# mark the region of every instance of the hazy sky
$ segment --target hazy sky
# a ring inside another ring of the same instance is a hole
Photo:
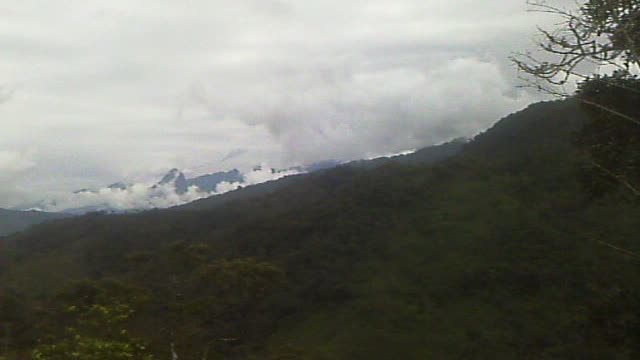
[[[457,1],[415,0],[227,0],[139,0],[82,1],[68,0],[0,0],[0,206],[11,206],[55,193],[162,173],[173,166],[197,173],[251,166],[261,163],[284,166],[326,159],[353,159],[425,146],[459,136],[471,136],[503,116],[537,99],[517,89],[516,73],[506,58],[512,52],[528,48],[537,23],[550,23],[543,15],[527,13],[524,0]]]

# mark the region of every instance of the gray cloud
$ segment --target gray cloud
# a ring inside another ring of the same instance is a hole
[[[499,118],[535,100],[536,95],[516,90],[516,75],[506,59],[508,53],[528,47],[536,24],[553,24],[544,15],[526,13],[525,1],[497,0],[488,4],[475,1],[397,0],[301,1],[269,0],[112,1],[106,2],[70,0],[53,2],[0,0],[0,48],[4,49],[0,62],[0,83],[19,85],[0,88],[0,153],[26,155],[32,165],[0,178],[0,206],[12,206],[86,187],[97,187],[122,179],[151,180],[173,166],[199,173],[238,167],[248,169],[262,161],[280,167],[325,159],[352,159],[416,148],[457,136],[472,135]]]
[[[0,104],[4,103],[10,100],[13,95],[16,89],[8,86],[0,86]]]
[[[28,191],[24,187],[20,186],[19,178],[23,176],[37,165],[33,159],[33,153],[27,151],[27,152],[6,151],[0,150],[0,185],[0,199],[4,199],[5,202],[19,202]]]

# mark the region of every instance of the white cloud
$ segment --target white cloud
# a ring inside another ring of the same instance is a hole
[[[28,195],[27,190],[21,186],[20,179],[30,172],[36,165],[33,151],[22,152],[5,150],[0,150],[0,200],[0,205],[5,204],[15,204],[21,201]]]
[[[24,153],[13,151],[6,151],[0,150],[0,176],[5,177],[11,177],[30,169],[34,167],[36,164],[33,159],[33,153]]]
[[[152,182],[131,184],[126,189],[105,187],[92,191],[78,191],[71,193],[59,194],[53,198],[31,207],[39,210],[56,212],[61,211],[96,211],[103,210],[114,211],[137,210],[159,208],[166,208],[183,204],[200,199],[225,193],[243,187],[257,184],[291,175],[297,174],[299,171],[293,170],[275,172],[265,164],[262,166],[244,174],[244,181],[231,183],[225,182],[218,185],[215,191],[211,192],[200,191],[196,186],[191,186],[185,194],[176,193],[174,184],[158,185]]]
[[[42,202],[36,207],[40,210],[49,211],[97,211],[101,210],[116,211],[159,208],[165,208],[196,200],[205,197],[210,196],[211,194],[200,192],[194,187],[190,188],[188,192],[184,194],[177,194],[174,187],[170,185],[156,186],[153,184],[137,183],[132,185],[126,189],[108,188],[102,188],[96,191],[85,191],[60,195],[54,199]]]
[[[222,194],[242,187],[259,184],[265,182],[279,179],[288,176],[299,174],[299,171],[295,170],[290,170],[274,172],[272,169],[265,164],[262,165],[251,171],[244,174],[244,178],[242,182],[223,182],[217,185],[216,190],[214,194]]]
[[[330,158],[343,159],[363,157],[373,153],[390,153],[440,142],[454,136],[469,135],[535,99],[531,95],[514,90],[517,77],[505,58],[510,52],[527,48],[536,23],[551,23],[545,15],[525,13],[525,1],[497,0],[489,4],[476,1],[399,0],[297,1],[276,0],[104,1],[69,0],[48,2],[0,0],[0,87],[0,149],[22,149],[38,146],[32,157],[35,166],[14,176],[25,191],[0,198],[0,206],[9,206],[21,197],[24,202],[86,187],[92,187],[130,177],[143,177],[171,167],[222,170],[268,162],[277,167]],[[5,178],[0,180],[0,188],[16,188]],[[226,159],[235,148],[244,151]]]

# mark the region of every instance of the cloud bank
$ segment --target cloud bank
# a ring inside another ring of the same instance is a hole
[[[525,1],[497,0],[491,2],[422,0],[352,0],[300,1],[270,0],[112,1],[106,2],[73,0],[45,3],[36,0],[0,1],[0,75],[0,151],[16,154],[32,148],[29,159],[34,165],[0,178],[0,207],[14,206],[84,187],[95,187],[124,178],[148,177],[171,167],[210,172],[267,162],[278,168],[325,159],[346,160],[422,147],[454,137],[473,135],[499,118],[536,100],[536,95],[516,90],[516,75],[506,58],[510,52],[528,48],[536,24],[551,25],[554,21],[541,14],[526,13]]]
[[[126,188],[114,187],[104,187],[97,190],[84,190],[71,193],[59,194],[55,198],[43,201],[29,208],[35,210],[55,212],[66,211],[81,213],[92,211],[130,211],[172,207],[208,197],[225,193],[243,187],[279,179],[283,177],[298,174],[297,170],[291,170],[275,172],[265,164],[249,172],[245,173],[243,181],[235,182],[221,182],[213,192],[202,191],[194,186],[190,187],[186,193],[180,194],[176,192],[175,184],[167,184],[161,185],[152,182],[130,184]]]
[[[5,203],[18,202],[25,197],[27,190],[21,185],[19,180],[27,173],[35,167],[34,154],[31,152],[21,152],[4,150],[0,150],[0,197]]]

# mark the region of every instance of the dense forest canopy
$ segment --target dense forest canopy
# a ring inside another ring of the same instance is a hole
[[[346,166],[307,176],[273,192],[196,210],[168,210],[129,215],[92,215],[50,223],[3,241],[1,263],[3,337],[8,357],[67,358],[71,353],[84,352],[111,358],[170,358],[173,351],[181,358],[291,358],[295,359],[484,358],[634,358],[638,353],[639,259],[601,244],[601,240],[636,253],[640,250],[635,234],[638,210],[622,186],[594,198],[582,178],[588,161],[574,139],[588,116],[574,100],[538,104],[504,119],[466,145],[460,154],[432,166],[391,164],[371,169]]]
[[[637,64],[637,1],[587,1],[578,14],[560,13],[570,19],[559,35],[546,32],[549,52],[561,52],[559,63],[519,63],[526,72],[557,86],[558,76],[573,71],[572,52],[620,65],[617,71],[599,77],[589,73],[579,82],[578,91],[561,100],[538,103],[503,119],[468,142],[453,142],[399,161],[351,164],[213,198],[179,208],[122,215],[96,213],[44,224],[0,240],[0,359],[364,359],[637,359],[640,355],[640,253],[638,192],[640,181],[640,125],[636,124],[639,86],[631,65]],[[593,52],[581,52],[588,38]]]
[[[581,134],[578,142],[591,157],[590,164],[594,171],[591,175],[592,191],[599,193],[606,190],[608,183],[622,183],[635,197],[640,195],[637,185],[640,179],[637,166],[640,129],[640,111],[637,106],[640,100],[640,2],[636,0],[590,0],[580,4],[577,10],[573,11],[551,5],[544,1],[530,1],[532,10],[551,14],[561,20],[559,28],[552,30],[539,29],[542,40],[536,45],[538,51],[535,55],[529,52],[512,57],[513,62],[525,74],[524,81],[530,86],[547,93],[565,98],[571,97],[579,101],[589,114],[589,120]],[[567,86],[577,82],[577,91],[567,90]]]

